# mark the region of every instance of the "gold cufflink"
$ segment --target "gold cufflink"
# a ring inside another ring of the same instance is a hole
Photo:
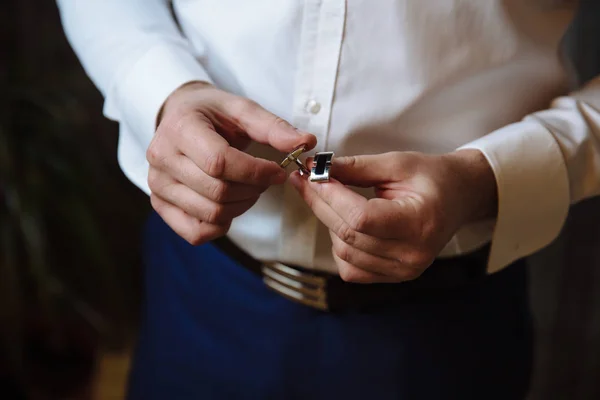
[[[308,175],[311,173],[306,166],[300,161],[299,156],[306,151],[306,146],[303,145],[295,149],[287,155],[285,159],[280,163],[280,166],[285,169],[289,164],[294,163],[296,164],[298,168],[301,175]]]

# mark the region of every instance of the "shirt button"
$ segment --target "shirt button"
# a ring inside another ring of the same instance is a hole
[[[318,114],[321,109],[321,104],[315,100],[313,98],[306,103],[305,108],[306,111],[312,114]]]

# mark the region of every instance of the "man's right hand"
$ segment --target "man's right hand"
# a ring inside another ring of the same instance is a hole
[[[147,151],[147,158],[150,165],[148,181],[151,192],[151,204],[164,221],[179,235],[191,244],[197,245],[224,235],[229,229],[232,219],[247,211],[270,185],[283,183],[286,179],[286,172],[275,162],[253,157],[242,150],[252,141],[269,145],[285,154],[302,144],[311,150],[316,144],[316,136],[300,132],[285,121],[269,112],[250,100],[220,90],[207,83],[194,82],[177,89],[166,101],[160,116],[156,133]]]

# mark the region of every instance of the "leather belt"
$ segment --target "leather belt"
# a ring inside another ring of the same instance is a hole
[[[291,265],[286,265],[276,262],[264,263],[253,258],[227,238],[223,237],[212,241],[220,250],[243,266],[261,277],[268,287],[288,299],[323,311],[366,310],[413,299],[443,299],[446,293],[483,280],[486,275],[487,260],[489,255],[489,245],[471,253],[451,258],[438,259],[417,279],[401,283],[361,284],[344,282],[339,276]]]

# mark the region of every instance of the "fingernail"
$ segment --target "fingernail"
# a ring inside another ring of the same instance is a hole
[[[298,172],[296,171],[294,171],[294,172],[290,174],[288,181],[290,182],[290,184],[296,188],[299,188],[301,184],[301,178]]]
[[[299,130],[296,132],[303,136],[307,138],[303,140],[306,142],[304,143],[307,147],[308,149],[312,149],[316,145],[317,139],[315,135],[311,133],[305,131]]]

